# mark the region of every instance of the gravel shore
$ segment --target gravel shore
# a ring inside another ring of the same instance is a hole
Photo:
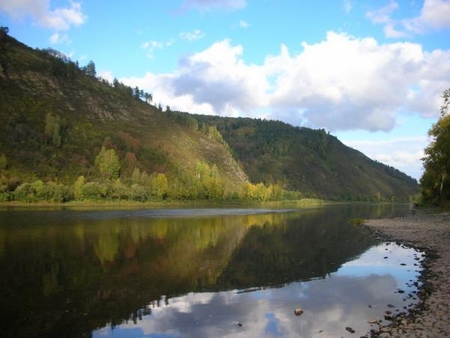
[[[413,247],[427,251],[424,264],[424,271],[421,277],[422,285],[420,292],[420,301],[417,309],[407,315],[396,318],[391,326],[385,327],[373,334],[373,337],[427,337],[431,338],[450,337],[450,213],[433,214],[419,211],[406,217],[365,221],[365,225],[378,236],[401,242]]]

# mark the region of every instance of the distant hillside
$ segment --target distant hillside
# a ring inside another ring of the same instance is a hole
[[[236,158],[240,161],[252,182],[279,183],[286,189],[300,191],[306,195],[318,197],[333,198],[346,200],[351,199],[395,200],[399,198],[403,200],[417,192],[418,188],[416,180],[396,169],[372,160],[357,150],[347,147],[336,138],[322,130],[314,130],[307,128],[297,127],[278,121],[269,121],[244,118],[229,118],[205,116],[194,116],[200,121],[216,126],[232,149]]]
[[[394,198],[404,200],[418,191],[417,182],[394,169],[373,161],[362,154],[345,146],[334,137],[322,131],[294,127],[280,122],[190,115],[151,105],[151,95],[137,88],[131,88],[114,79],[113,84],[96,77],[95,64],[91,62],[83,68],[55,50],[33,50],[8,35],[0,44],[0,200],[20,200],[31,201],[43,199],[60,201],[101,198],[147,200],[155,198],[194,199],[208,199],[257,196],[259,200],[313,196],[344,199],[378,200]],[[249,190],[262,188],[262,194],[250,194]]]

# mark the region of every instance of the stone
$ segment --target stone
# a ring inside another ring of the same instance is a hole
[[[300,308],[296,308],[294,311],[295,315],[298,316],[302,315],[304,312],[304,310]]]
[[[354,329],[350,327],[346,327],[345,329],[349,332],[353,334],[354,332],[355,334],[355,330]]]

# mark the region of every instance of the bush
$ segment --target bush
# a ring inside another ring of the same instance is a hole
[[[67,202],[74,198],[69,187],[63,184],[52,182],[47,182],[42,188],[39,196],[39,200],[43,200],[51,202],[62,203]]]
[[[31,183],[23,183],[16,188],[13,194],[13,196],[15,201],[26,202],[36,202],[37,200],[36,193],[35,189]]]
[[[133,184],[131,188],[131,198],[135,201],[144,202],[148,200],[148,196],[149,196],[147,189],[144,187],[138,184]]]
[[[85,200],[99,200],[104,198],[107,196],[108,188],[107,186],[101,183],[95,182],[90,182],[85,184],[82,188],[82,194]]]

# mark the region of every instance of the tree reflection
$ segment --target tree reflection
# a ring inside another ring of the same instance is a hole
[[[158,301],[169,302],[171,297],[193,292],[277,285],[295,280],[323,277],[352,257],[360,253],[372,243],[347,223],[354,211],[324,211],[319,209],[299,212],[256,214],[252,215],[154,218],[127,211],[109,216],[108,211],[101,213],[57,211],[47,212],[12,212],[0,215],[0,267],[2,274],[0,281],[1,311],[2,323],[0,328],[3,337],[72,337],[89,336],[92,330],[108,325],[115,326],[127,320],[135,321],[152,312],[149,303],[158,306]]]

